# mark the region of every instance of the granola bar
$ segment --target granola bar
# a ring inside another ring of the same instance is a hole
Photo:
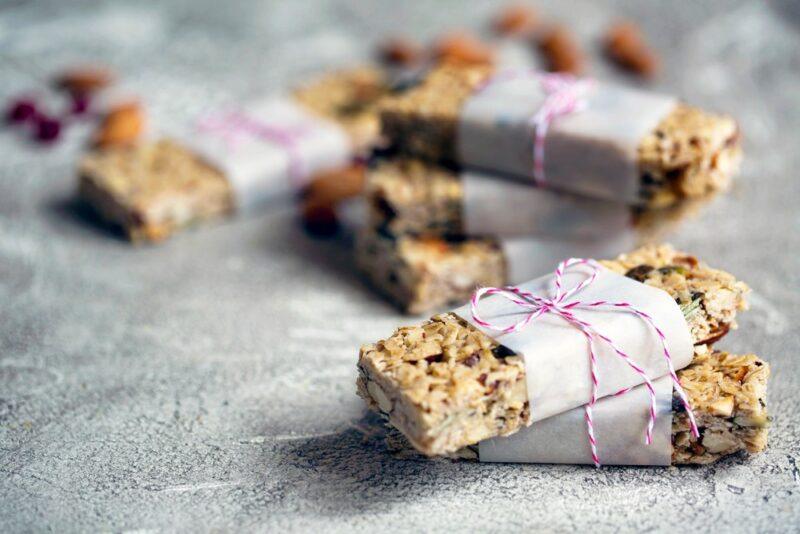
[[[206,162],[188,147],[170,139],[160,139],[133,146],[120,146],[96,150],[84,156],[79,164],[79,194],[107,221],[120,228],[133,241],[161,241],[179,229],[193,223],[233,213],[235,209],[234,191],[223,171]],[[356,148],[365,148],[378,138],[376,102],[387,90],[379,71],[372,69],[356,69],[328,75],[295,91],[294,99],[312,112],[337,122],[345,130]]]
[[[685,198],[693,198],[726,188],[732,175],[737,171],[741,156],[740,137],[737,123],[729,116],[712,114],[684,104],[679,104],[639,143],[637,159],[641,183],[640,191],[641,203],[653,207],[665,207],[676,203]],[[489,66],[462,67],[445,66],[431,72],[418,86],[398,96],[387,98],[381,105],[381,122],[383,134],[404,152],[433,161],[458,163],[457,144],[457,131],[461,109],[478,86],[488,79],[494,70]]]
[[[708,464],[730,455],[745,451],[749,454],[761,453],[767,447],[769,419],[766,403],[768,378],[770,373],[769,365],[754,354],[736,355],[720,351],[708,351],[703,347],[696,354],[693,363],[677,373],[682,385],[688,396],[700,431],[700,438],[695,438],[690,432],[687,415],[678,397],[674,395],[672,422],[672,461],[673,465],[688,464]],[[426,457],[411,445],[404,435],[390,425],[386,430],[385,439],[387,447],[395,457],[402,459],[422,459]],[[477,446],[469,446],[444,456],[451,459],[468,460],[477,460],[479,456]]]
[[[535,235],[576,238],[599,237],[630,226],[633,220],[633,210],[620,204],[532,187],[528,184],[494,180],[481,173],[464,173],[417,159],[393,158],[380,161],[369,171],[365,193],[368,204],[368,225],[394,235],[409,233],[420,235],[500,235],[504,236]]]
[[[524,368],[521,358],[453,314],[436,315],[422,325],[400,328],[388,339],[362,347],[359,358],[358,392],[373,409],[389,415],[390,422],[402,432],[418,450],[428,455],[447,454],[490,437],[507,435],[530,423]],[[707,343],[723,336],[733,325],[736,312],[744,307],[745,285],[726,273],[712,269],[690,256],[666,246],[651,246],[603,263],[611,269],[647,284],[667,291],[680,305],[695,344]]]
[[[495,240],[478,238],[467,239],[401,236],[396,238],[372,231],[364,231],[358,235],[356,243],[356,254],[358,266],[367,276],[372,284],[402,308],[406,313],[417,314],[428,310],[458,303],[467,300],[476,287],[483,285],[499,285],[506,281],[506,265],[503,253]]]

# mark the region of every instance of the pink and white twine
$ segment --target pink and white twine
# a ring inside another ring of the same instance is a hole
[[[471,298],[471,309],[473,320],[482,327],[505,334],[519,331],[547,313],[559,316],[581,331],[588,341],[592,389],[589,403],[585,405],[585,417],[592,458],[596,468],[601,465],[597,450],[597,441],[595,437],[592,410],[598,399],[599,377],[595,344],[597,340],[603,341],[642,378],[650,398],[649,419],[645,434],[645,444],[652,444],[652,434],[656,418],[656,393],[650,378],[641,366],[622,350],[607,336],[599,332],[588,322],[577,317],[572,311],[580,309],[601,309],[621,311],[634,314],[650,326],[659,339],[674,387],[687,413],[692,434],[699,438],[699,432],[691,406],[676,374],[665,335],[650,315],[638,309],[628,302],[613,302],[601,300],[587,302],[570,299],[592,283],[597,278],[600,267],[594,260],[573,258],[560,262],[555,271],[555,294],[552,298],[542,297],[513,286],[499,288],[493,287],[479,288]],[[482,297],[492,295],[502,296],[525,310],[526,314],[522,319],[508,326],[497,325],[481,318],[478,312],[478,304]],[[592,274],[570,289],[563,288],[563,276],[566,269],[582,265],[589,266]],[[631,389],[626,387],[613,395],[622,395]]]
[[[288,125],[274,124],[257,119],[239,111],[231,111],[223,113],[212,114],[202,118],[197,125],[199,131],[218,135],[230,151],[235,150],[242,140],[249,137],[259,139],[282,147],[288,155],[290,179],[297,180],[301,179],[306,171],[304,162],[299,149],[299,143],[311,130],[311,125],[306,124]]]
[[[590,79],[581,79],[569,74],[559,73],[544,73],[533,71],[505,71],[489,79],[477,89],[478,94],[496,82],[507,81],[524,77],[535,76],[540,81],[541,87],[545,94],[545,99],[537,111],[528,122],[533,129],[533,178],[535,183],[540,186],[546,186],[545,165],[545,139],[551,124],[557,118],[570,115],[586,109],[587,105],[586,93],[595,82]]]

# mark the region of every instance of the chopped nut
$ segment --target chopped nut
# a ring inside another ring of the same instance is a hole
[[[727,396],[719,399],[715,403],[710,404],[709,409],[712,414],[719,416],[729,417],[733,413],[734,405],[734,398],[731,396]]]
[[[536,29],[539,21],[536,12],[530,7],[523,5],[513,5],[505,8],[494,20],[493,25],[494,29],[498,34],[505,35],[522,35],[529,34]]]
[[[82,67],[77,67],[67,70],[56,79],[56,86],[72,93],[87,94],[106,87],[113,81],[113,76],[109,70],[99,67],[84,66]]]
[[[646,42],[639,28],[631,22],[620,22],[609,28],[605,40],[606,55],[621,67],[646,78],[651,78],[657,73],[659,66],[658,58]]]
[[[388,398],[380,386],[373,381],[369,381],[367,387],[368,391],[377,404],[381,411],[388,414],[392,411],[392,402]]]
[[[584,71],[585,61],[585,57],[577,42],[569,30],[562,26],[555,26],[547,31],[542,37],[539,42],[539,47],[548,65],[548,70],[555,72],[564,72],[578,75]]]
[[[411,65],[418,62],[422,59],[424,52],[421,46],[415,42],[405,38],[395,37],[383,43],[379,50],[380,59],[386,63],[404,66]]]
[[[133,144],[144,131],[145,119],[143,111],[138,103],[130,102],[113,107],[104,118],[94,136],[94,142],[98,147],[105,148],[112,146]]]
[[[469,65],[492,64],[494,60],[494,51],[491,47],[472,35],[465,32],[455,32],[447,35],[438,40],[434,47],[434,54],[437,60],[442,63],[450,63],[460,65]]]

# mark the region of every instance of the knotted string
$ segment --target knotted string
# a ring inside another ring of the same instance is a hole
[[[230,152],[238,147],[242,140],[249,137],[259,139],[282,147],[288,155],[290,178],[296,181],[305,176],[305,165],[299,147],[299,141],[311,131],[311,126],[306,124],[292,125],[279,125],[260,120],[238,111],[232,111],[223,113],[210,115],[199,120],[197,126],[199,131],[218,135],[223,141]]]
[[[656,394],[651,380],[642,367],[616,345],[612,339],[596,330],[590,323],[575,316],[572,310],[583,309],[602,309],[632,313],[644,321],[656,334],[659,339],[673,384],[688,416],[691,432],[697,439],[699,432],[691,406],[676,374],[665,335],[650,315],[638,309],[628,302],[613,302],[602,300],[584,302],[570,299],[596,280],[600,267],[594,260],[573,258],[561,262],[555,270],[555,294],[552,298],[542,297],[516,287],[508,286],[503,288],[489,287],[477,290],[470,301],[473,320],[480,326],[505,334],[519,331],[544,315],[550,313],[560,317],[580,330],[588,341],[591,381],[592,385],[590,401],[585,406],[585,417],[592,458],[596,467],[600,467],[593,421],[593,408],[598,399],[599,377],[595,343],[599,340],[605,343],[632,369],[642,378],[650,399],[648,424],[645,433],[645,444],[652,444],[652,434],[656,418]],[[500,295],[526,311],[525,316],[509,326],[496,325],[481,318],[478,312],[478,304],[483,296]],[[566,269],[582,265],[589,266],[591,274],[572,288],[563,288],[563,276]],[[626,387],[613,395],[622,395],[631,389]]]
[[[591,79],[580,79],[570,74],[512,70],[503,72],[487,80],[477,87],[476,93],[482,92],[488,87],[498,82],[512,80],[532,76],[538,79],[545,96],[544,101],[534,115],[530,118],[529,123],[533,130],[533,182],[540,186],[546,186],[545,165],[545,139],[550,125],[555,119],[582,111],[587,107],[586,92],[595,83]]]

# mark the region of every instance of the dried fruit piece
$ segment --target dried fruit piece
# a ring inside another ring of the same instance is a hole
[[[54,141],[59,137],[61,129],[61,123],[56,119],[44,115],[38,114],[36,117],[36,126],[34,134],[37,141],[48,143]]]
[[[73,93],[72,95],[70,112],[74,115],[81,115],[87,112],[90,106],[90,99],[88,94],[82,93]]]
[[[555,72],[564,72],[578,75],[584,71],[585,63],[585,57],[583,52],[570,31],[565,26],[554,26],[544,33],[539,41],[539,47],[548,65],[548,70]]]
[[[302,203],[302,217],[303,225],[310,234],[320,237],[329,237],[337,233],[339,228],[339,224],[334,205],[330,203],[308,199]]]
[[[35,118],[37,111],[35,102],[32,99],[22,98],[11,102],[6,115],[7,121],[10,123],[23,123]]]
[[[94,137],[94,141],[97,146],[102,147],[131,144],[135,142],[143,132],[145,120],[144,114],[138,103],[134,102],[121,104],[111,109],[100,124]]]
[[[606,34],[605,41],[605,48],[607,56],[621,67],[643,77],[650,78],[656,75],[660,64],[659,59],[646,42],[642,33],[638,27],[631,22],[619,22],[610,27]]]
[[[101,67],[84,66],[69,69],[60,75],[56,80],[56,86],[72,93],[88,94],[109,86],[113,80],[113,76],[109,70]]]
[[[493,48],[476,37],[466,32],[455,32],[446,35],[439,39],[434,46],[434,55],[439,62],[444,63],[450,63],[460,65],[469,65],[492,64],[494,60],[494,52]]]
[[[361,164],[354,164],[347,167],[335,170],[318,173],[307,187],[304,193],[306,198],[318,202],[335,204],[343,200],[357,196],[362,192],[365,180],[365,167]]]
[[[513,5],[507,7],[494,19],[493,26],[494,30],[499,34],[504,35],[527,35],[533,32],[538,25],[539,20],[535,11],[530,7],[523,5]]]
[[[406,66],[411,65],[420,61],[424,53],[422,47],[417,43],[408,39],[400,37],[396,37],[388,40],[382,44],[379,50],[379,55],[382,61],[391,64]]]

